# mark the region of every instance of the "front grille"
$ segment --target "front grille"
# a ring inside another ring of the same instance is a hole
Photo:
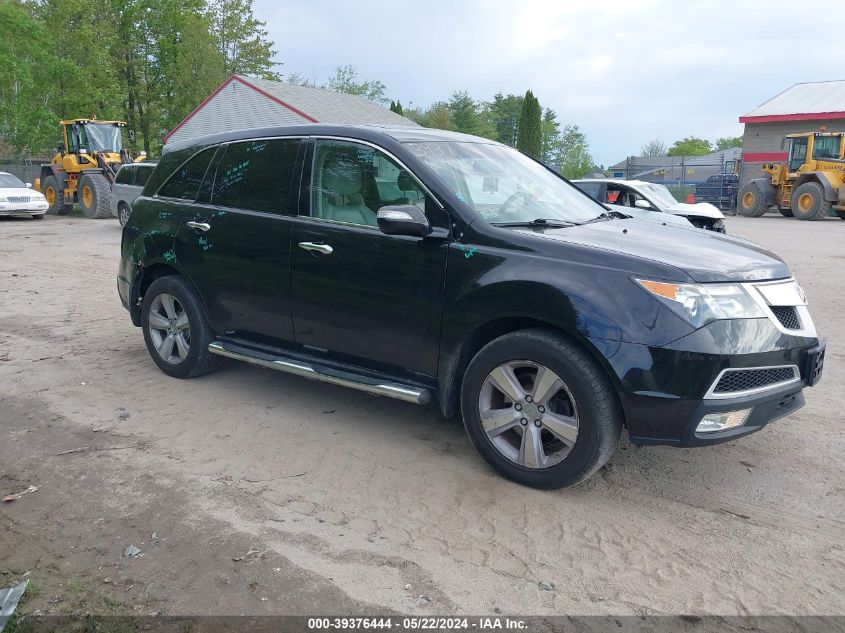
[[[796,308],[793,306],[771,306],[770,309],[781,324],[786,329],[797,330],[801,328],[800,320],[799,319]]]
[[[26,203],[30,202],[30,197],[26,196],[11,196],[7,198],[10,203]]]
[[[717,384],[713,389],[713,394],[722,394],[746,391],[770,386],[790,381],[796,378],[794,367],[781,367],[761,369],[741,370],[729,370],[722,375]]]

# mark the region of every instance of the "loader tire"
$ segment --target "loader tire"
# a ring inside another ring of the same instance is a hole
[[[64,204],[64,191],[59,187],[58,179],[54,176],[49,176],[43,180],[42,188],[42,192],[47,200],[49,206],[48,207],[47,213],[53,215],[66,215],[70,209],[70,206]]]
[[[768,208],[764,203],[763,197],[763,193],[757,183],[752,181],[743,186],[739,191],[737,203],[737,209],[740,215],[747,217],[759,217],[765,214]]]
[[[80,179],[78,189],[78,203],[85,217],[91,219],[99,219],[111,217],[110,199],[111,191],[108,181],[102,174],[97,173],[95,174],[85,174]]]
[[[826,200],[824,196],[824,189],[821,183],[817,182],[806,182],[795,189],[792,195],[791,202],[791,209],[794,216],[800,220],[821,220],[831,215],[832,207],[832,203]]]
[[[836,214],[840,219],[845,220],[845,211],[841,211],[837,210],[836,213]]]

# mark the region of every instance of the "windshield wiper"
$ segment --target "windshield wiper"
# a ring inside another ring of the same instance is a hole
[[[539,218],[529,221],[499,222],[490,223],[493,225],[499,227],[552,227],[561,228],[575,226],[579,223],[556,219],[551,219]]]

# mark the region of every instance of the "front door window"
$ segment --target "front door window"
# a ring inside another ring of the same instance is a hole
[[[789,172],[795,172],[804,164],[807,154],[807,137],[801,138],[793,138],[791,148],[788,168]]]

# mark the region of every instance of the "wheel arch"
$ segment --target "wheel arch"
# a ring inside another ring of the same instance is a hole
[[[141,305],[144,295],[149,287],[156,279],[170,275],[180,275],[186,278],[179,270],[171,265],[164,262],[157,262],[147,266],[138,265],[136,274],[133,280],[130,291],[130,300],[129,305],[131,318],[134,325],[140,328],[141,322]]]
[[[594,359],[610,382],[624,419],[624,412],[619,395],[619,379],[597,348],[585,337],[567,330],[548,321],[529,316],[514,315],[496,317],[476,325],[460,342],[455,348],[441,355],[438,374],[438,400],[442,412],[446,418],[456,417],[460,410],[460,394],[466,369],[473,358],[488,343],[506,334],[530,328],[540,328],[550,331],[581,349]]]

